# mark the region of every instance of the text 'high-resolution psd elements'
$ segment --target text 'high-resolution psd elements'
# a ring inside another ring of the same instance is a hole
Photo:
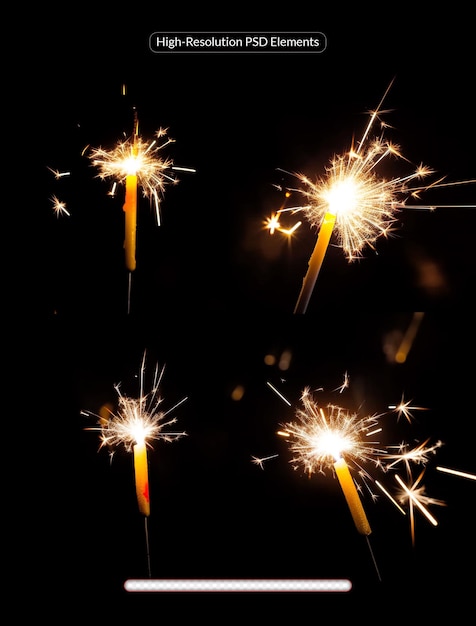
[[[320,53],[325,50],[327,43],[326,37],[322,32],[272,33],[250,32],[246,33],[204,32],[155,32],[150,35],[149,44],[150,50],[155,53],[270,53]]]

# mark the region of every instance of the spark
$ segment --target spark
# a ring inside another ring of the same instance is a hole
[[[429,438],[414,448],[408,450],[408,444],[401,443],[399,447],[400,452],[396,454],[388,454],[386,458],[392,461],[386,465],[386,470],[393,468],[399,463],[404,463],[407,469],[408,474],[410,474],[410,462],[425,465],[429,461],[430,455],[434,455],[439,448],[444,444],[439,440],[434,444],[428,447]]]
[[[438,525],[436,518],[431,514],[427,507],[429,505],[435,505],[446,506],[446,502],[425,495],[425,488],[423,485],[419,487],[418,486],[423,477],[425,470],[423,470],[413,484],[409,487],[403,482],[399,475],[395,475],[396,480],[402,488],[402,491],[399,497],[399,501],[403,503],[407,502],[409,506],[412,543],[415,544],[414,513],[413,505],[415,505],[434,526]]]
[[[57,180],[65,176],[68,176],[72,173],[68,171],[62,172],[58,170],[55,170],[49,167],[48,166],[48,170],[51,172],[52,172],[56,179]]]
[[[386,178],[378,173],[380,166],[389,159],[398,159],[411,163],[403,154],[400,147],[385,137],[385,130],[390,126],[382,121],[380,116],[389,112],[381,107],[392,85],[392,80],[377,108],[370,112],[370,118],[359,141],[353,142],[345,153],[333,155],[323,175],[314,180],[301,173],[281,171],[297,178],[302,186],[288,189],[288,194],[297,193],[304,197],[306,204],[292,208],[292,213],[302,212],[312,227],[320,230],[328,214],[336,217],[332,228],[337,236],[337,246],[342,248],[349,262],[361,258],[366,247],[374,249],[376,240],[381,237],[389,237],[395,230],[399,212],[406,208],[422,208],[421,206],[408,204],[410,199],[418,198],[420,192],[435,188],[475,183],[476,179],[442,183],[443,178],[425,185],[414,186],[416,180],[422,180],[435,172],[423,164],[413,167],[412,171],[405,175]],[[280,209],[264,223],[271,233],[289,231],[280,225],[280,218],[285,209]],[[373,126],[380,121],[380,132],[374,135]],[[432,205],[433,208],[456,205]]]
[[[345,389],[349,387],[349,377],[347,372],[345,372],[344,375],[344,379],[342,385],[335,389],[334,391],[339,391],[337,392],[342,393]]]
[[[111,197],[114,197],[116,192],[117,184],[117,183],[115,180],[114,182],[111,189],[108,193]]]
[[[391,501],[399,510],[403,515],[407,515],[405,511],[392,496],[377,479],[375,483],[381,490]]]
[[[267,218],[264,223],[265,224],[265,228],[269,230],[271,235],[278,231],[290,236],[301,226],[302,222],[300,221],[296,222],[292,227],[288,228],[282,227],[279,220],[279,216],[282,211],[277,212],[272,214],[271,217]]]
[[[187,435],[187,432],[176,432],[164,431],[164,428],[176,423],[176,418],[164,421],[165,417],[185,401],[186,397],[166,411],[158,410],[163,400],[159,393],[159,389],[165,368],[156,366],[153,378],[153,384],[149,393],[145,393],[143,388],[145,368],[145,354],[142,362],[140,378],[140,393],[138,397],[131,397],[122,393],[119,383],[114,388],[118,397],[118,407],[115,413],[112,409],[107,408],[108,418],[103,414],[99,416],[99,427],[87,430],[98,430],[100,434],[100,448],[105,447],[111,448],[122,444],[127,452],[131,452],[137,443],[144,443],[150,446],[152,441],[161,439],[169,443]],[[94,415],[88,412],[87,415]]]
[[[98,177],[102,179],[111,178],[116,182],[124,184],[128,175],[136,174],[138,183],[142,190],[143,196],[148,198],[155,209],[156,218],[159,225],[161,221],[160,214],[160,202],[166,187],[170,183],[175,184],[179,181],[174,175],[174,170],[191,171],[196,171],[190,168],[180,168],[173,165],[172,159],[162,157],[161,153],[164,148],[176,140],[167,137],[167,129],[159,128],[156,132],[156,138],[151,141],[145,141],[137,134],[137,127],[132,136],[117,143],[113,149],[93,148],[90,153],[91,162],[99,171]],[[164,138],[162,142],[157,140]]]
[[[475,480],[476,480],[476,475],[458,470],[448,468],[440,466],[437,466],[436,469],[442,472],[443,472],[470,479]]]
[[[258,458],[260,457],[252,456],[252,463],[256,464],[257,465],[262,469],[264,470],[264,466],[263,463],[268,460],[270,460],[279,456],[278,454],[274,454],[269,456]]]
[[[266,384],[289,406],[291,406],[291,405],[290,401],[286,399],[284,395],[279,392],[280,391],[276,389],[276,387],[272,385],[268,380]]]
[[[70,216],[69,212],[66,208],[66,203],[59,200],[56,196],[56,195],[51,196],[51,200],[53,204],[53,210],[56,215],[58,218],[62,215],[65,215]]]
[[[317,404],[307,387],[301,396],[303,407],[296,410],[297,421],[287,423],[282,425],[283,431],[286,435],[293,455],[290,462],[296,466],[301,465],[308,474],[319,473],[325,473],[325,468],[332,468],[336,460],[342,456],[359,465],[361,475],[366,473],[360,466],[360,462],[371,461],[376,465],[380,465],[380,456],[386,452],[374,440],[368,438],[379,431],[377,415],[361,417],[355,412],[350,411],[334,404],[327,404],[325,410]]]
[[[270,234],[274,234],[276,230],[280,230],[281,226],[279,220],[279,214],[277,213],[273,213],[270,217],[266,219],[265,224],[266,228],[270,230]]]
[[[281,425],[278,435],[286,439],[292,455],[290,461],[295,470],[300,467],[310,476],[315,473],[325,475],[328,469],[338,478],[345,493],[354,483],[358,494],[365,488],[375,502],[378,498],[374,485],[388,498],[401,514],[408,515],[403,505],[408,504],[412,544],[415,540],[414,508],[418,507],[434,526],[438,523],[427,508],[431,505],[446,505],[443,501],[427,496],[421,482],[429,460],[443,444],[441,440],[429,445],[429,438],[412,448],[406,443],[395,446],[396,452],[391,452],[393,446],[381,444],[375,437],[382,431],[380,419],[389,413],[360,416],[357,412],[329,403],[323,407],[317,403],[309,388],[305,388],[301,396],[302,405],[296,410],[296,420]],[[373,476],[367,465],[386,474],[401,464],[405,465],[408,485],[404,483],[398,474],[393,474],[403,490],[393,494]],[[366,534],[371,532],[368,522],[360,531],[360,517],[353,507],[361,506],[357,496],[347,501],[359,533]],[[339,474],[339,463],[353,466],[355,478],[351,474],[346,483]],[[416,482],[412,477],[412,465],[422,465],[422,470]],[[341,392],[349,381],[346,371],[344,378],[345,385],[335,388],[334,392]],[[365,517],[365,510],[360,515]]]
[[[415,406],[411,405],[412,400],[404,402],[404,396],[402,393],[401,402],[397,405],[389,405],[388,408],[395,411],[397,414],[399,420],[402,415],[410,424],[413,417],[411,410],[429,410],[423,407]]]

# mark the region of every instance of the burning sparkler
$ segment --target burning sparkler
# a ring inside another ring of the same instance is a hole
[[[325,410],[317,404],[307,387],[301,395],[303,407],[296,411],[297,421],[284,424],[281,433],[287,437],[292,455],[291,463],[302,466],[308,474],[325,473],[325,468],[333,468],[342,488],[355,525],[359,533],[367,536],[371,534],[371,529],[345,458],[351,459],[360,465],[362,461],[371,461],[375,463],[384,452],[371,437],[380,430],[377,416],[368,416],[363,418],[337,405],[328,404]]]
[[[316,403],[307,387],[301,396],[303,407],[296,411],[297,421],[284,424],[280,434],[287,438],[293,455],[291,463],[302,466],[309,475],[315,472],[325,473],[325,467],[332,467],[341,487],[357,531],[365,536],[379,580],[380,574],[370,545],[369,536],[372,531],[359,495],[358,490],[345,458],[351,459],[359,465],[361,473],[366,474],[360,464],[364,459],[376,462],[382,451],[378,445],[371,437],[380,430],[377,416],[370,416],[363,418],[339,406],[328,404],[325,410]]]
[[[110,407],[106,407],[97,415],[99,427],[91,430],[98,430],[100,434],[100,448],[105,447],[111,448],[122,445],[127,452],[133,452],[135,483],[137,501],[139,510],[145,519],[147,538],[147,519],[150,514],[150,504],[147,451],[153,440],[162,440],[170,442],[186,435],[185,432],[168,432],[163,430],[176,422],[176,418],[163,422],[166,416],[184,402],[188,398],[184,398],[170,409],[164,412],[158,409],[163,400],[159,393],[159,388],[165,368],[156,366],[154,374],[152,387],[149,393],[144,393],[145,353],[144,354],[140,374],[140,393],[138,398],[129,397],[121,392],[120,385],[116,385],[115,389],[118,395],[118,407],[117,412],[113,412]],[[83,412],[88,416],[92,413]]]
[[[93,165],[99,169],[99,175],[100,179],[113,178],[115,183],[125,183],[126,191],[125,203],[123,207],[125,214],[125,245],[126,267],[131,273],[136,267],[136,254],[137,201],[138,187],[142,189],[143,194],[153,204],[158,225],[161,225],[160,202],[167,184],[179,182],[173,172],[178,170],[193,172],[192,168],[176,167],[170,158],[162,158],[160,154],[164,147],[175,141],[167,136],[167,129],[160,128],[156,133],[156,139],[150,142],[144,142],[139,133],[139,128],[137,112],[134,113],[134,126],[132,136],[120,142],[111,150],[97,148],[92,150],[90,156]],[[165,138],[162,143],[157,143],[160,138]]]
[[[136,269],[135,247],[136,241],[137,199],[138,186],[140,185],[145,196],[149,197],[155,206],[157,220],[160,225],[159,200],[159,195],[163,192],[166,182],[173,181],[172,177],[165,173],[170,170],[172,164],[171,160],[159,158],[156,154],[173,140],[168,138],[162,145],[157,146],[155,141],[148,144],[143,142],[139,135],[138,118],[135,112],[134,121],[134,129],[131,137],[117,144],[113,150],[105,150],[101,148],[92,149],[90,156],[93,165],[99,169],[99,177],[103,179],[111,177],[117,182],[125,183],[126,188],[125,201],[123,208],[125,215],[125,246],[126,267],[131,272]],[[157,135],[158,139],[166,134],[165,130],[159,129]]]
[[[371,495],[373,500],[377,500],[377,495],[372,487],[374,483],[403,515],[407,514],[400,504],[409,503],[412,541],[414,537],[413,505],[417,506],[434,525],[436,521],[424,505],[433,504],[444,504],[442,501],[426,496],[424,487],[421,483],[426,466],[431,458],[443,444],[440,440],[433,444],[429,444],[429,438],[412,448],[406,443],[393,446],[380,444],[376,437],[383,429],[380,425],[381,419],[390,413],[384,413],[361,417],[357,413],[331,403],[321,407],[307,387],[301,394],[302,407],[296,411],[296,420],[282,425],[277,434],[287,439],[292,455],[291,462],[295,468],[301,466],[308,475],[319,473],[325,475],[327,470],[332,470],[339,481],[358,532],[366,537],[372,557],[369,539],[371,528],[359,496],[363,484]],[[410,487],[404,484],[400,476],[394,475],[404,489],[394,496],[366,469],[369,464],[385,473],[394,470],[401,464],[405,467]],[[413,482],[411,465],[420,465],[424,469],[417,481]],[[346,372],[344,385],[333,390],[341,393],[348,386],[349,378]],[[253,462],[263,467],[260,461],[265,460],[253,456]],[[273,386],[269,385],[286,403],[290,404]],[[359,480],[354,480],[351,471],[357,474]]]
[[[416,197],[419,192],[442,185],[440,180],[424,186],[412,186],[411,181],[424,178],[434,172],[421,164],[411,174],[385,179],[377,174],[378,166],[389,157],[403,158],[399,147],[388,140],[382,135],[372,138],[371,133],[376,122],[380,121],[382,130],[386,126],[380,119],[383,103],[393,82],[388,87],[375,111],[371,111],[369,121],[360,140],[345,154],[334,156],[325,175],[314,182],[302,174],[295,174],[304,187],[290,190],[303,195],[307,201],[306,205],[280,209],[265,223],[271,234],[277,230],[290,235],[297,227],[286,229],[281,226],[280,219],[284,211],[295,213],[302,211],[312,226],[317,228],[319,233],[293,313],[305,313],[333,233],[337,234],[338,244],[344,251],[350,262],[362,256],[363,249],[368,246],[372,248],[379,237],[387,237],[394,230],[398,211],[406,206],[409,197]],[[467,183],[476,181],[463,181]]]

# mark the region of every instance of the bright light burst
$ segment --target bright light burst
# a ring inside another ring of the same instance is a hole
[[[99,428],[91,429],[100,431],[101,447],[113,448],[122,444],[127,452],[132,452],[134,445],[144,443],[149,446],[151,441],[160,439],[169,442],[186,435],[186,432],[165,432],[165,428],[177,422],[176,418],[164,421],[165,417],[188,398],[184,398],[171,408],[165,411],[158,410],[163,400],[159,393],[159,388],[164,372],[164,366],[160,369],[156,366],[151,389],[149,393],[144,393],[143,384],[145,369],[145,355],[141,366],[140,383],[140,393],[138,399],[122,394],[119,384],[115,385],[115,389],[118,395],[118,407],[116,413],[107,408],[107,416],[101,415],[98,420]]]
[[[174,169],[186,170],[188,168],[174,168],[171,158],[163,158],[160,154],[162,150],[175,140],[167,137],[167,129],[160,128],[156,133],[156,137],[153,141],[145,142],[135,131],[133,135],[125,140],[117,143],[113,149],[109,150],[98,148],[92,149],[90,156],[93,165],[99,169],[99,175],[100,179],[112,178],[115,182],[124,183],[128,175],[136,175],[138,183],[142,190],[144,196],[148,198],[154,206],[158,224],[160,224],[160,200],[167,184],[178,182],[174,175]],[[165,137],[162,143],[157,141]]]
[[[301,188],[287,188],[287,197],[291,192],[303,195],[307,204],[280,209],[265,221],[265,226],[271,234],[278,231],[291,235],[300,223],[288,228],[282,227],[280,220],[284,212],[295,213],[302,212],[312,227],[320,229],[328,214],[335,216],[334,231],[337,237],[337,245],[342,248],[349,261],[362,257],[363,249],[368,246],[374,248],[375,241],[382,236],[387,237],[394,231],[399,211],[407,206],[410,198],[417,199],[420,193],[434,187],[471,183],[475,180],[441,184],[441,179],[425,185],[414,186],[413,180],[425,178],[434,172],[424,165],[413,166],[413,171],[403,176],[385,177],[379,173],[379,167],[389,158],[408,160],[401,154],[401,148],[384,137],[386,125],[381,119],[383,103],[393,82],[391,82],[375,111],[371,111],[369,121],[360,140],[352,144],[347,152],[333,157],[323,176],[319,177],[314,181],[302,174],[293,174],[302,184]],[[370,135],[376,122],[380,123],[381,132],[375,136]],[[439,205],[427,206],[411,205],[411,208],[435,208]]]
[[[296,467],[302,466],[307,474],[324,473],[326,468],[332,468],[336,460],[342,457],[357,464],[362,472],[361,462],[371,462],[377,465],[381,465],[381,457],[386,453],[373,436],[382,430],[378,423],[380,416],[376,415],[361,417],[357,413],[333,404],[327,404],[325,409],[319,406],[307,387],[301,395],[302,407],[296,410],[297,421],[290,422],[282,425],[280,433],[288,439],[290,450],[294,454],[290,462]]]
[[[332,403],[327,403],[324,407],[319,405],[309,388],[305,388],[301,395],[302,406],[296,410],[296,420],[281,425],[277,434],[287,439],[292,455],[290,462],[295,469],[302,467],[307,474],[320,473],[325,475],[327,469],[332,469],[336,460],[341,457],[357,467],[359,477],[364,481],[373,499],[377,499],[370,483],[378,484],[379,488],[384,491],[367,469],[369,463],[385,474],[403,464],[410,479],[413,464],[425,467],[443,444],[441,440],[429,445],[430,438],[412,447],[406,442],[395,445],[381,443],[377,437],[384,431],[380,421],[390,413],[386,413],[360,416],[358,412],[347,409]],[[349,387],[349,377],[346,372],[344,379],[345,384],[334,390],[341,394],[344,389]],[[280,393],[270,385],[273,390],[281,397]],[[289,401],[283,398],[289,406]]]
[[[371,247],[379,236],[388,236],[394,229],[394,225],[397,220],[396,213],[403,205],[402,194],[406,194],[408,181],[415,178],[422,178],[431,172],[426,168],[420,167],[412,174],[403,178],[398,177],[387,180],[377,176],[374,170],[383,159],[391,155],[400,156],[397,147],[378,137],[363,152],[353,147],[347,155],[334,157],[325,177],[313,182],[303,174],[298,177],[305,187],[298,190],[310,203],[300,208],[312,226],[320,228],[327,212],[336,216],[335,227],[337,238],[337,245],[343,249],[349,261],[362,256],[362,250],[367,246]]]

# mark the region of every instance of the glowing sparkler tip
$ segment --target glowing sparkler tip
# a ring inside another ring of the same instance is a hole
[[[335,462],[343,456],[357,461],[370,460],[374,462],[380,458],[381,450],[368,434],[378,432],[376,425],[378,421],[378,416],[369,416],[361,417],[357,413],[336,405],[329,403],[324,407],[319,406],[311,393],[309,388],[305,388],[301,394],[302,408],[298,408],[295,421],[284,424],[282,433],[286,434],[293,456],[290,462],[304,468],[307,473],[322,473],[325,468],[333,468]]]
[[[422,164],[417,165],[408,175],[385,178],[378,173],[379,165],[390,156],[409,162],[403,155],[400,146],[385,138],[382,131],[377,137],[372,137],[371,132],[376,121],[380,121],[380,129],[390,128],[388,123],[382,121],[381,116],[391,110],[382,110],[382,104],[392,86],[393,80],[387,88],[377,108],[369,112],[370,118],[360,140],[345,153],[332,157],[324,175],[314,180],[303,174],[293,174],[301,183],[301,188],[288,190],[301,194],[307,203],[293,211],[302,211],[313,228],[321,229],[326,214],[336,215],[334,232],[337,246],[342,248],[349,262],[361,257],[366,246],[373,249],[377,239],[381,237],[387,238],[396,230],[399,212],[407,206],[407,200],[412,197],[418,197],[418,192],[441,186],[441,179],[424,186],[412,187],[410,182],[424,178],[434,173],[432,169]],[[268,219],[268,228],[272,234],[277,231],[287,234],[291,231],[276,221],[276,214]]]
[[[171,432],[163,429],[175,423],[178,419],[174,418],[164,421],[166,416],[184,402],[188,398],[184,398],[173,407],[163,412],[159,408],[163,400],[159,393],[159,385],[163,375],[164,367],[160,370],[156,367],[151,391],[146,395],[143,390],[143,380],[145,365],[143,361],[140,378],[140,397],[131,397],[122,393],[119,384],[114,386],[118,396],[116,412],[110,405],[97,416],[99,427],[95,429],[100,432],[100,448],[105,447],[111,448],[116,446],[123,445],[127,452],[131,452],[135,445],[144,445],[150,447],[153,440],[162,440],[171,442],[188,435],[185,431],[179,432]]]

